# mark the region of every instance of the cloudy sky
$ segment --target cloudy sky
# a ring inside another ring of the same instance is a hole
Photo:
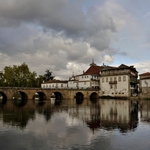
[[[43,75],[46,69],[50,69],[58,79],[68,79],[73,74],[80,74],[88,69],[89,65],[93,58],[96,65],[101,65],[104,63],[107,65],[118,66],[123,63],[127,65],[134,65],[140,74],[145,72],[150,71],[150,4],[150,0],[72,0],[0,0],[0,70],[2,70],[5,66],[20,65],[25,62],[29,67],[31,72],[35,71],[39,75]]]

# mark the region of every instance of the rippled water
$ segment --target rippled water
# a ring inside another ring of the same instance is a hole
[[[125,150],[129,149],[140,150],[146,150],[150,149],[150,101],[144,101],[136,102],[138,101],[120,100],[100,100],[94,103],[89,100],[84,100],[83,104],[77,105],[75,100],[67,100],[58,105],[54,104],[50,101],[46,101],[43,103],[36,102],[29,100],[25,103],[19,102],[21,101],[15,102],[9,100],[4,104],[0,104],[0,150],[79,150]]]

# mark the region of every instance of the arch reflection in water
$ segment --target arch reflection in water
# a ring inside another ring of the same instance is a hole
[[[58,108],[54,105],[52,105],[50,101],[45,101],[45,103],[38,103],[34,104],[32,100],[28,100],[26,104],[21,102],[14,105],[14,106],[9,104],[9,103],[13,101],[8,101],[5,106],[5,109],[3,109],[3,115],[11,110],[11,112],[13,112],[15,108],[18,110],[18,113],[22,112],[36,112],[37,109],[39,113],[43,113],[47,115],[47,118],[49,118],[49,114],[54,114],[61,111],[65,110],[66,114],[68,113],[73,118],[77,118],[75,119],[80,120],[86,123],[87,127],[88,127],[93,131],[100,128],[108,130],[111,130],[115,128],[120,129],[121,132],[125,132],[129,130],[134,129],[137,127],[138,117],[138,103],[126,100],[100,100],[95,103],[90,102],[89,98],[88,100],[84,99],[85,102],[79,105],[75,105],[74,103],[68,103],[64,101],[62,101],[62,106],[61,104]],[[21,106],[23,107],[13,107],[16,106]]]
[[[0,107],[0,114],[2,114],[2,118],[1,118],[3,121],[3,123],[8,125],[15,126],[21,129],[23,129],[27,126],[28,122],[30,119],[34,119],[35,117],[35,113],[33,105],[33,103],[31,107],[31,100],[30,103],[28,103],[29,101],[25,104],[23,106],[22,103],[14,102],[16,103],[12,102],[14,101],[8,100],[4,108],[2,110]]]

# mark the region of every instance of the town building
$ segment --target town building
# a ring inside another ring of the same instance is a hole
[[[140,79],[140,93],[142,97],[150,97],[150,72],[147,72],[139,75]]]
[[[93,60],[89,67],[86,71],[79,75],[74,75],[74,74],[70,77],[68,81],[55,80],[51,80],[41,84],[42,89],[43,88],[58,89],[97,89],[101,92],[99,96],[103,97],[112,97],[116,98],[116,97],[120,98],[133,96],[137,96],[138,92],[138,73],[134,66],[129,66],[122,64],[121,65],[117,67],[103,65],[101,66],[96,65]],[[149,81],[145,81],[150,85],[150,78],[149,76]],[[143,87],[143,82],[142,85]]]
[[[68,88],[68,81],[54,80],[50,80],[41,84],[41,88],[45,88],[54,89],[64,89]]]
[[[119,97],[125,97],[136,96],[138,92],[137,91],[138,87],[137,86],[137,81],[138,73],[134,67],[135,66],[129,66],[122,64],[118,67],[115,67],[105,66],[105,68],[101,70],[100,75],[101,77],[100,81],[101,91],[101,96]]]
[[[93,60],[91,64],[90,65],[90,66],[87,71],[83,72],[83,74],[79,75],[73,75],[73,76],[69,78],[68,84],[68,88],[73,89],[100,89],[100,70],[101,70],[105,67],[103,66],[97,66],[94,62]]]

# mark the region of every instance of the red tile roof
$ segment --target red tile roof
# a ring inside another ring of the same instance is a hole
[[[140,74],[139,76],[150,76],[150,72],[145,72],[147,73]]]
[[[84,71],[83,75],[89,75],[96,74],[100,74],[100,69],[101,71],[104,67],[105,66],[101,66],[91,65],[89,69],[85,72]]]

